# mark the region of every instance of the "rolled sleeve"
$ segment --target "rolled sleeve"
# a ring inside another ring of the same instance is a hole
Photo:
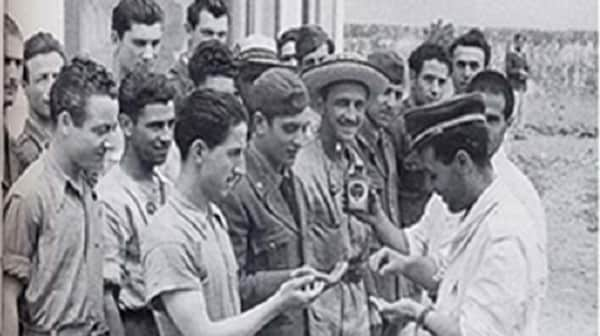
[[[161,310],[160,305],[158,300],[162,294],[168,292],[186,290],[203,290],[203,282],[207,281],[207,271],[200,260],[195,260],[190,251],[186,249],[184,244],[179,243],[163,243],[149,250],[144,259],[144,278],[146,289],[146,300],[154,309]]]
[[[122,286],[124,275],[124,268],[127,234],[124,219],[108,202],[103,202],[104,224],[104,251],[103,272],[104,282],[114,285]]]
[[[461,308],[460,321],[461,335],[466,336],[480,336],[510,335],[524,325],[527,314],[527,277],[528,273],[525,250],[521,241],[516,238],[500,238],[492,241],[481,262],[482,267],[478,272],[465,294],[465,302]]]
[[[17,195],[10,195],[5,205],[4,222],[4,252],[3,261],[4,273],[14,277],[25,283],[29,281],[31,269],[31,262],[37,241],[37,233],[40,227],[41,220],[39,208],[41,205],[37,197],[31,196],[24,198]]]

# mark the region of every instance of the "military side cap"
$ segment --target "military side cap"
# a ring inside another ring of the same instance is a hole
[[[302,112],[309,105],[309,93],[304,83],[296,73],[289,69],[277,67],[266,70],[255,81],[252,90],[255,104],[254,105],[255,109],[260,111],[268,115],[277,115],[281,114],[290,115],[294,115]]]
[[[475,122],[485,122],[485,107],[482,94],[478,93],[469,93],[455,96],[449,99],[432,104],[422,106],[409,110],[405,116],[405,120],[406,130],[409,136],[410,142],[410,147],[414,148],[435,136],[443,133],[447,130],[465,124]]]
[[[368,55],[368,62],[379,69],[383,73],[387,76],[390,82],[397,84],[398,83],[405,83],[405,63],[403,59],[395,52],[390,50],[391,51],[378,51]]]

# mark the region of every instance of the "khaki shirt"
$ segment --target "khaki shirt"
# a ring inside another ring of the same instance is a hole
[[[67,177],[50,155],[43,154],[14,184],[6,200],[4,218],[4,254],[3,264],[5,273],[16,278],[24,284],[24,293],[22,322],[31,328],[44,331],[71,327],[78,324],[95,323],[103,324],[104,318],[103,307],[101,209],[91,188],[86,182],[79,184]]]
[[[208,316],[213,321],[225,319],[239,314],[241,305],[239,294],[238,268],[231,243],[227,231],[227,224],[223,215],[216,205],[211,204],[210,213],[202,212],[175,189],[167,199],[166,205],[161,208],[152,220],[148,228],[142,235],[142,249],[144,273],[144,281],[146,285],[146,299],[158,313],[157,322],[162,335],[180,335],[164,307],[159,297],[166,292],[185,290],[202,290],[205,298]]]
[[[98,185],[98,192],[105,210],[106,218],[104,229],[104,240],[105,244],[103,273],[105,282],[115,285],[120,288],[118,304],[120,309],[128,309],[133,310],[143,308],[145,304],[140,247],[140,233],[147,227],[152,216],[166,202],[167,186],[161,176],[155,174],[155,181],[158,185],[156,196],[145,189],[118,165],[110,170],[106,176],[101,179]]]
[[[369,253],[370,228],[355,217],[343,212],[343,194],[347,173],[351,163],[358,159],[364,161],[354,146],[342,148],[334,158],[328,157],[324,150],[320,139],[315,139],[300,151],[294,165],[294,171],[306,187],[312,207],[314,221],[309,228],[308,264],[320,270],[329,271],[340,261],[352,261],[351,267],[359,272],[364,271]],[[309,311],[311,335],[370,335],[370,320],[367,289],[363,280],[353,281],[344,280],[321,295],[311,306]]]
[[[27,118],[23,131],[15,143],[15,154],[18,161],[18,173],[22,174],[25,169],[34,161],[39,157],[42,152],[47,148],[50,140],[51,134],[45,130],[37,122],[30,118]]]

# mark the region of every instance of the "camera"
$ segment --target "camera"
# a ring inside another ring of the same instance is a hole
[[[347,209],[350,211],[358,211],[369,212],[369,182],[365,175],[364,166],[360,163],[355,163],[349,168],[346,184]]]

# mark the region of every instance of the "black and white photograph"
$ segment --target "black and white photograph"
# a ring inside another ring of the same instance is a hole
[[[598,1],[581,0],[3,0],[3,47],[4,51],[2,137],[2,225],[0,229],[0,336],[594,336],[598,334]]]

